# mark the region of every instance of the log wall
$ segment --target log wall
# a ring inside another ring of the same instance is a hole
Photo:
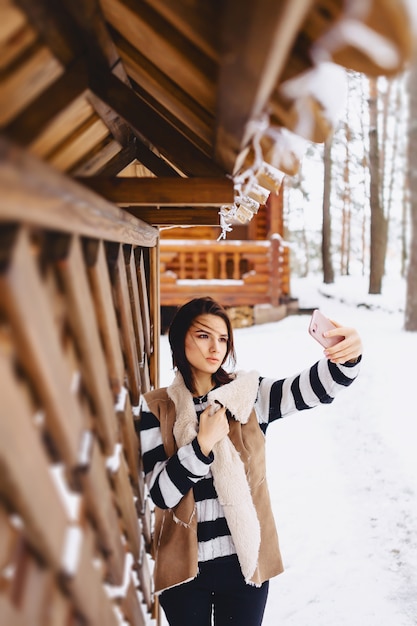
[[[209,295],[225,306],[253,306],[259,304],[269,304],[277,307],[283,298],[289,296],[290,288],[289,265],[289,249],[279,236],[274,236],[268,241],[235,241],[207,242],[196,240],[170,240],[164,239],[160,241],[161,293],[161,306],[177,306],[192,298]]]

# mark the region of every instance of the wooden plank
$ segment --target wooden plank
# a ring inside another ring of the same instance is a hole
[[[236,281],[234,286],[231,281],[225,281],[224,285],[211,283],[207,285],[202,281],[195,282],[191,281],[187,284],[164,284],[161,293],[161,306],[179,306],[189,299],[206,295],[209,293],[213,298],[221,303],[225,306],[234,306],[264,304],[270,304],[270,291],[268,283],[258,284],[245,284],[241,281]]]
[[[67,108],[70,104],[86,91],[88,84],[87,74],[84,62],[79,60],[73,64],[46,89],[23,111],[13,121],[5,130],[6,134],[14,141],[22,145],[28,145],[49,125],[54,118],[60,115],[62,110]]]
[[[57,585],[54,585],[49,594],[47,611],[42,626],[68,626],[68,625],[73,614],[73,606],[69,599]]]
[[[129,478],[128,467],[122,451],[119,456],[119,468],[114,472],[109,471],[111,481],[114,487],[115,497],[116,503],[121,516],[121,520],[123,525],[130,551],[136,562],[140,557],[140,543],[139,521],[133,498],[132,490]]]
[[[180,32],[197,47],[204,51],[205,54],[218,64],[219,60],[219,22],[221,14],[216,3],[200,3],[197,10],[190,10],[190,4],[188,0],[179,0],[174,4],[169,0],[149,0],[148,3]]]
[[[109,377],[95,313],[93,300],[88,281],[81,243],[77,236],[70,239],[52,235],[49,240],[49,251],[56,260],[57,269],[66,293],[69,320],[75,337],[83,366],[83,382],[88,390],[95,410],[95,426],[106,454],[112,454],[118,438],[118,424],[114,409],[114,402],[109,383]]]
[[[152,535],[152,516],[149,499],[147,498],[144,503],[144,509],[140,513],[141,515],[142,531],[145,542],[145,548],[149,553],[151,549]]]
[[[116,141],[112,139],[111,135],[106,134],[103,140],[98,142],[94,142],[92,148],[87,153],[85,151],[74,167],[68,168],[67,172],[73,176],[83,176],[85,177],[98,175],[102,168],[107,166],[107,163],[120,153],[120,146]]]
[[[142,549],[142,556],[138,573],[139,580],[140,582],[140,586],[145,603],[149,611],[151,611],[153,602],[152,595],[152,586],[151,579],[152,581],[150,566],[147,553]]]
[[[141,317],[143,326],[145,354],[149,357],[152,350],[152,340],[151,315],[150,304],[148,294],[148,282],[146,274],[145,266],[144,251],[137,248],[135,251],[136,261],[137,281],[138,279],[140,306],[141,308]]]
[[[2,19],[0,23],[0,42],[2,46],[9,43],[13,43],[13,40],[16,40],[18,33],[22,33],[26,25],[26,19],[23,13],[15,4],[12,0],[2,0],[1,5],[2,15]],[[14,41],[15,45],[18,42]]]
[[[71,133],[61,145],[57,146],[56,150],[48,157],[48,163],[60,171],[64,172],[69,170],[79,164],[90,151],[94,150],[97,144],[103,142],[109,135],[108,129],[100,117],[95,114],[78,128]]]
[[[73,19],[62,6],[60,11],[52,11],[53,4],[40,0],[16,0],[17,4],[21,7],[26,14],[30,22],[39,33],[41,33],[43,39],[53,53],[60,61],[65,66],[69,65],[75,57],[79,56],[83,53],[85,44],[79,36],[79,32]]]
[[[141,380],[143,392],[144,393],[152,388],[157,386],[155,382],[158,378],[159,374],[158,365],[159,353],[155,349],[155,344],[150,358],[145,353],[143,368],[141,368]]]
[[[172,27],[158,12],[153,10],[148,4],[142,3],[140,9],[134,0],[102,0],[102,5],[107,21],[117,30],[137,49],[176,83],[193,96],[198,103],[209,111],[214,111],[215,101],[215,87],[217,75],[217,65],[199,49]]]
[[[139,509],[140,511],[144,498],[144,482],[140,460],[139,450],[140,444],[139,438],[135,431],[133,410],[128,394],[124,394],[119,399],[117,405],[117,413],[120,424],[121,432],[121,437],[124,453],[126,457],[133,491],[139,500]]]
[[[128,83],[127,75],[118,58],[114,44],[109,35],[102,16],[100,5],[96,0],[88,0],[88,2],[68,2],[65,8],[58,4],[53,6],[45,0],[37,0],[35,8],[31,6],[31,0],[21,0],[37,29],[42,35],[56,55],[67,65],[74,59],[69,50],[74,49],[74,56],[78,55],[77,48],[73,43],[74,37],[78,43],[89,42],[86,49],[87,55],[87,61],[95,74],[100,65],[102,73],[107,68],[112,68],[112,72],[118,76],[124,84]],[[114,108],[110,107],[91,91],[90,100],[99,115],[112,134],[122,146],[127,146],[131,139],[132,131],[138,139],[142,141],[142,133],[124,121]],[[142,153],[143,162],[157,175],[175,175],[175,171],[165,162],[143,146]],[[62,170],[66,168],[61,165]]]
[[[0,623],[9,626],[27,626],[27,622],[24,615],[12,604],[5,594],[0,594]]]
[[[19,597],[19,605],[20,610],[24,616],[25,623],[37,626],[43,626],[46,622],[49,611],[49,603],[50,591],[54,581],[54,574],[52,570],[40,565],[38,560],[34,558],[33,554],[29,552],[28,548],[24,545],[24,554],[19,556],[13,585],[17,588],[11,592],[15,597]]]
[[[16,61],[24,51],[28,50],[36,41],[37,35],[27,22],[26,17],[12,2],[12,0],[4,0],[1,4],[2,18],[0,26],[0,69],[2,73]]]
[[[304,0],[297,2],[290,0],[272,3],[268,0],[260,0],[250,3],[243,3],[238,0],[227,0],[223,8],[222,33],[223,50],[220,68],[217,107],[218,112],[215,145],[216,160],[224,166],[227,171],[234,171],[241,165],[236,158],[247,145],[256,130],[249,122],[260,118],[267,108],[267,103],[278,80],[295,39],[305,18],[313,4],[313,0]]]
[[[179,254],[185,251],[192,253],[197,251],[201,253],[209,244],[211,252],[230,254],[238,253],[244,257],[248,254],[254,255],[263,258],[268,254],[272,243],[268,240],[250,241],[230,240],[215,242],[206,242],[194,239],[186,239],[176,240],[164,239],[160,241],[161,254],[168,253],[172,253]]]
[[[148,146],[144,144],[137,132],[136,133],[137,142],[136,145],[136,158],[141,163],[151,172],[156,176],[167,177],[169,176],[178,177],[179,175],[178,171],[172,167],[168,162],[153,152]]]
[[[96,61],[100,58],[100,62],[106,64],[106,60],[116,73],[127,82],[127,77],[120,65],[115,67],[118,59],[115,48],[106,30],[99,3],[94,0],[89,2],[77,3],[71,2],[64,9],[62,3],[53,7],[50,3],[38,0],[35,8],[33,3],[21,0],[37,29],[44,37],[55,54],[67,64],[72,61],[71,49],[76,56],[81,51],[78,46],[84,47],[84,42],[88,41],[87,51],[89,56],[93,55]],[[101,117],[114,136],[124,145],[132,135],[131,130],[111,109],[95,98],[94,94],[90,94],[90,99]],[[74,155],[72,150],[72,163],[80,159],[80,155]],[[56,163],[62,169],[68,169],[69,165],[67,160],[65,165]]]
[[[5,568],[13,563],[14,554],[17,548],[18,536],[18,532],[15,526],[12,525],[10,518],[4,507],[0,503],[0,572],[4,572]]]
[[[0,126],[3,127],[13,120],[25,107],[62,74],[63,69],[47,48],[43,47],[38,47],[21,63],[15,71],[9,73],[2,81],[0,93]]]
[[[44,128],[42,133],[36,136],[29,146],[30,153],[39,158],[47,160],[48,156],[54,152],[58,146],[65,142],[70,134],[76,129],[82,126],[90,118],[94,115],[94,111],[83,93],[81,96],[72,102],[56,116],[50,120],[50,123]]]
[[[131,626],[145,626],[149,623],[145,616],[141,603],[139,601],[138,594],[133,583],[133,580],[131,580],[126,594],[121,603],[121,607],[124,615]]]
[[[173,206],[168,208],[163,206],[159,207],[141,206],[142,207],[132,206],[123,207],[127,213],[154,226],[214,226],[218,227],[218,235],[221,232],[219,222],[219,211],[217,207],[179,207]]]
[[[91,152],[83,156],[82,162],[78,164],[70,170],[71,176],[78,177],[101,176],[103,171],[113,172],[114,177],[135,159],[135,149],[133,143],[122,149],[118,143],[108,136],[104,141],[96,145]]]
[[[75,59],[83,55],[83,61],[91,72],[97,71],[97,67],[109,68],[121,78],[125,83],[129,82],[105,23],[100,4],[97,0],[89,0],[54,3],[44,0],[20,0],[41,36],[46,42],[55,55],[67,66]],[[129,126],[112,110],[90,93],[90,100],[94,108],[114,138],[122,145],[127,145],[133,135]]]
[[[87,62],[91,72],[96,72],[98,65],[108,68],[126,84],[130,85],[129,79],[123,65],[120,60],[118,52],[105,22],[100,2],[96,0],[63,0],[66,8],[77,24],[81,38],[88,42],[86,49]],[[90,93],[90,100],[96,111],[116,141],[122,146],[127,146],[133,137],[131,129],[120,116],[94,95]]]
[[[91,72],[96,72],[98,67],[110,69],[116,75],[126,84],[130,83],[105,23],[100,4],[97,0],[89,0],[81,2],[73,1],[67,2],[64,10],[61,4],[52,5],[44,0],[37,0],[39,13],[48,12],[48,21],[35,19],[36,25],[39,31],[48,42],[52,50],[60,57],[61,53],[61,43],[60,38],[77,54],[77,47],[72,45],[72,39],[75,35],[78,42],[88,42],[85,52],[87,58],[83,60],[89,65]],[[134,139],[142,142],[141,134],[135,132],[114,110],[90,91],[89,100],[113,136],[122,147],[129,147]],[[155,175],[178,175],[163,159],[159,158],[143,144],[140,150],[143,161]],[[101,157],[109,159],[109,173],[114,173],[114,167],[119,166],[119,159],[112,160],[108,152]],[[74,166],[77,168],[77,175],[87,175],[85,169],[88,165],[82,160]],[[62,17],[66,15],[66,10],[69,17],[68,28],[62,27]],[[119,172],[129,161],[117,169],[115,173]],[[44,32],[44,22],[48,32]],[[104,172],[108,171],[105,163]],[[126,157],[126,151],[121,156]],[[96,158],[93,164],[98,164]],[[87,154],[87,159],[92,158]]]
[[[123,256],[123,252],[120,246],[109,246],[107,252],[109,260],[112,281],[114,292],[114,298],[119,317],[120,327],[128,380],[128,387],[132,404],[138,404],[141,386],[140,385],[139,362],[135,339],[135,336],[126,269]]]
[[[98,73],[92,77],[90,86],[93,92],[122,117],[132,128],[136,132],[143,137],[171,163],[175,163],[175,166],[187,176],[222,176],[227,172],[212,160],[211,156],[203,152],[194,144],[179,130],[168,121],[159,115],[149,103],[139,94],[134,92],[116,77],[109,73],[104,75]],[[146,120],[145,127],[140,121]]]
[[[143,367],[143,357],[145,350],[145,345],[144,330],[141,310],[140,289],[138,282],[138,277],[135,260],[136,257],[131,246],[124,246],[123,249],[127,273],[130,297],[133,323],[139,360],[139,368]]]
[[[0,205],[0,221],[19,221],[65,232],[77,233],[84,236],[145,246],[155,246],[158,235],[157,230],[106,201],[101,197],[65,176],[13,145],[0,135],[0,186],[2,190],[2,201]]]
[[[60,570],[62,553],[67,525],[67,517],[51,476],[47,457],[33,423],[31,414],[14,373],[8,356],[0,351],[0,392],[2,400],[0,407],[0,490],[2,496],[24,521],[24,535],[34,551],[45,561],[56,570]]]
[[[90,463],[87,469],[80,474],[80,481],[84,496],[84,500],[88,515],[91,517],[97,530],[96,539],[100,548],[106,556],[108,566],[106,579],[112,584],[121,585],[123,578],[125,551],[121,539],[121,530],[117,514],[114,506],[113,493],[107,475],[105,462],[98,444],[95,440],[92,447]]]
[[[119,331],[112,295],[112,290],[103,241],[90,240],[84,241],[84,250],[88,274],[92,291],[96,314],[106,356],[108,376],[114,397],[120,393],[124,380],[124,362],[120,344]]]
[[[33,258],[28,233],[23,229],[12,235],[10,257],[0,276],[0,307],[13,329],[18,353],[22,365],[29,376],[45,409],[45,419],[49,434],[56,449],[69,468],[78,466],[81,441],[86,425],[76,400],[71,391],[71,384],[69,372],[66,368],[62,350],[48,298]],[[2,251],[7,248],[6,238],[7,234],[3,228]]]
[[[121,55],[122,60],[132,82],[135,90],[142,93],[161,115],[169,119],[178,126],[183,125],[187,135],[194,140],[197,145],[206,150],[211,145],[213,137],[214,116],[201,106],[187,93],[159,68],[150,61],[116,31],[112,28],[111,33]]]
[[[82,535],[82,540],[81,545],[78,550],[78,558],[75,571],[67,574],[64,580],[65,586],[74,601],[76,609],[90,626],[118,626],[118,621],[110,600],[105,592],[101,577],[101,573],[99,569],[95,567],[93,563],[96,556],[93,545],[95,540],[93,532],[88,527],[84,527]]]
[[[138,178],[116,177],[112,178],[90,177],[82,182],[95,191],[109,200],[119,205],[134,205],[139,206],[156,205],[171,206],[192,205],[196,207],[201,206],[213,206],[220,207],[225,204],[232,204],[234,200],[234,185],[232,180],[226,177],[218,178],[164,178],[146,177]]]
[[[145,375],[150,377],[143,389],[147,391],[151,389],[151,385],[155,387],[159,387],[160,357],[161,312],[160,289],[160,274],[159,251],[159,246],[156,246],[150,251],[142,249],[141,253],[141,257],[144,267],[146,258],[149,269],[149,296],[150,314],[152,322],[152,334],[151,338],[152,344],[151,364],[145,364],[144,371]],[[144,276],[145,271],[141,269],[141,276]]]

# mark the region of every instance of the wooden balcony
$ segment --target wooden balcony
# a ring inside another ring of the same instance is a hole
[[[176,306],[194,297],[209,295],[226,306],[252,306],[262,304],[277,306],[289,295],[289,249],[282,242],[280,236],[276,235],[269,240],[255,241],[223,241],[215,242],[204,240],[160,240],[160,288],[161,306]]]

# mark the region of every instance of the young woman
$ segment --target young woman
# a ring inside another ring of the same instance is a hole
[[[225,309],[209,297],[193,299],[178,310],[169,329],[169,339],[176,376],[171,386],[146,393],[143,397],[141,419],[141,446],[146,480],[155,508],[155,520],[153,545],[155,589],[170,626],[211,626],[213,613],[215,626],[260,626],[266,603],[269,579],[284,571],[265,476],[265,433],[270,423],[290,413],[332,401],[336,393],[351,384],[357,375],[361,352],[361,342],[356,330],[338,325],[327,334],[344,337],[337,345],[324,351],[326,356],[301,374],[280,380],[266,379],[254,371],[229,373],[222,367],[228,359],[235,364],[232,327]]]

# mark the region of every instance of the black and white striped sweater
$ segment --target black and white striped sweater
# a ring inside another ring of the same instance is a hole
[[[175,454],[168,459],[164,450],[159,422],[156,416],[151,413],[144,398],[142,398],[140,431],[144,473],[153,503],[163,509],[173,508],[189,490],[193,489],[196,505],[199,561],[206,561],[233,554],[236,552],[226,520],[213,483],[211,467],[214,457],[212,452],[208,458],[202,453],[196,438],[190,443],[179,448]],[[257,397],[254,406],[261,430],[265,433],[270,423],[289,414],[323,404],[331,403],[338,392],[351,384],[358,374],[359,364],[336,365],[326,359],[322,359],[308,369],[294,376],[278,380],[260,377]],[[193,399],[197,418],[207,406],[207,396]]]

